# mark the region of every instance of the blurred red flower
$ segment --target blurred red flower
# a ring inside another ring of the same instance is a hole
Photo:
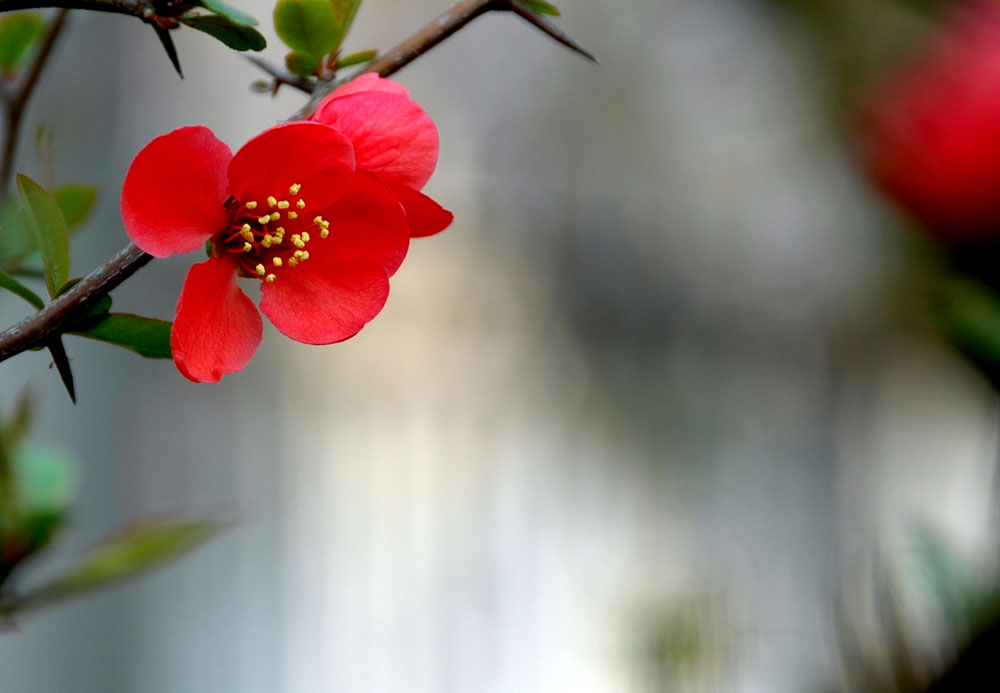
[[[126,176],[120,204],[127,233],[141,249],[159,258],[193,250],[212,240],[210,259],[192,266],[185,280],[171,334],[173,358],[181,373],[195,382],[217,382],[223,375],[243,368],[251,359],[262,337],[261,314],[236,283],[237,276],[259,278],[262,295],[259,308],[282,333],[298,341],[313,344],[333,343],[353,336],[382,309],[389,292],[388,280],[406,256],[409,240],[407,218],[396,194],[373,174],[357,169],[352,141],[332,127],[313,122],[299,122],[272,127],[245,144],[235,155],[206,127],[185,127],[152,140],[135,158]]]
[[[968,241],[1000,237],[1000,3],[978,2],[959,8],[929,47],[910,64],[889,78],[875,95],[861,122],[860,139],[862,159],[876,184],[926,225],[929,230],[947,241]]]
[[[437,130],[430,118],[410,97],[406,89],[371,72],[358,78],[334,91],[321,102],[311,119],[334,127],[348,137],[354,146],[358,169],[371,172],[390,187],[406,210],[412,237],[427,236],[441,231],[451,223],[453,215],[421,192],[436,167],[439,146]]]

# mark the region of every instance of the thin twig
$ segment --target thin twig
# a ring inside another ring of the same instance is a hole
[[[256,55],[246,55],[246,59],[275,79],[278,85],[286,84],[307,94],[312,94],[315,88],[315,84],[308,80],[300,77]]]
[[[23,116],[25,109],[65,22],[68,10],[62,9],[51,20],[45,38],[19,87],[12,94],[5,94],[4,100],[6,128],[2,153],[0,157],[0,192],[6,191],[13,172],[13,164]]]
[[[0,333],[0,362],[28,349],[45,345],[54,334],[59,334],[77,317],[153,258],[131,243],[112,258],[42,310]],[[517,11],[518,0],[461,0],[414,34],[373,61],[363,72],[375,72],[383,76],[391,75],[434,47],[481,15],[492,10]],[[301,120],[307,118],[322,98],[339,85],[336,83],[323,83],[317,87],[310,101],[288,120]],[[138,0],[71,0],[82,4],[72,6],[81,8],[83,4],[135,6],[147,4]],[[592,58],[589,54],[573,42],[567,43],[544,26],[531,22],[574,50]],[[15,8],[6,6],[20,3],[21,7],[35,6],[24,0],[0,0],[0,11]]]

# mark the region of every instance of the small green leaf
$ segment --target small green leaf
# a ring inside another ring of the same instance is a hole
[[[552,4],[543,0],[522,0],[523,4],[537,14],[553,16],[560,16],[560,11]]]
[[[50,297],[55,297],[68,278],[69,262],[68,231],[58,204],[52,196],[36,183],[26,176],[19,174],[17,178],[18,191],[30,226],[38,240],[42,258],[46,284]]]
[[[102,341],[127,348],[146,358],[168,359],[172,357],[170,342],[171,322],[124,313],[109,313],[102,319],[84,330],[73,328],[69,333]]]
[[[289,71],[298,76],[303,77],[308,77],[315,76],[319,70],[320,66],[319,58],[315,56],[292,51],[285,55],[285,64]]]
[[[4,419],[0,433],[0,441],[12,448],[16,447],[27,433],[34,418],[35,402],[30,390],[26,388],[20,394],[12,412]]]
[[[276,32],[285,44],[296,52],[320,58],[334,51],[339,45],[343,35],[330,0],[277,0],[273,14]]]
[[[68,229],[72,231],[84,221],[93,208],[97,191],[95,186],[84,184],[67,184],[54,189],[52,195],[59,206],[65,220]]]
[[[232,22],[229,18],[221,15],[201,15],[180,17],[181,22],[192,28],[210,35],[223,43],[230,48],[239,51],[260,51],[266,47],[266,39],[256,30],[248,26]]]
[[[224,3],[219,0],[200,0],[200,5],[218,15],[227,18],[232,24],[249,27],[259,24],[254,17]]]
[[[40,36],[43,23],[42,17],[34,13],[13,13],[0,18],[0,71],[7,73],[12,72],[24,57],[35,40]]]
[[[352,24],[357,11],[361,3],[361,0],[330,0],[333,7],[334,13],[340,27],[342,36],[346,36]]]
[[[0,270],[0,288],[6,289],[16,294],[28,302],[38,310],[40,310],[44,307],[44,303],[39,296],[6,273]]]
[[[192,521],[184,522],[175,520],[131,528],[92,552],[67,572],[40,586],[25,593],[15,608],[53,602],[81,594],[140,575],[180,557],[203,543],[218,531],[218,524],[206,521]]]
[[[356,52],[342,57],[338,60],[337,65],[340,68],[347,67],[372,61],[377,57],[377,51],[373,49]]]

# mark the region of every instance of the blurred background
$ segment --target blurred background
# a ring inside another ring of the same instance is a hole
[[[434,118],[441,134],[441,164],[426,191],[456,214],[447,232],[413,242],[384,312],[353,340],[323,349],[293,343],[268,325],[261,350],[248,368],[214,386],[189,384],[171,365],[70,336],[66,343],[76,374],[79,405],[71,406],[45,352],[25,354],[0,366],[4,405],[28,384],[42,402],[34,436],[69,451],[81,468],[72,529],[23,578],[48,575],[135,516],[209,513],[234,526],[195,553],[147,578],[26,617],[0,640],[3,691],[845,691],[872,667],[892,668],[894,640],[905,640],[918,668],[939,666],[956,646],[935,608],[928,554],[981,578],[996,553],[994,479],[998,445],[996,396],[986,380],[920,319],[920,290],[936,271],[940,251],[905,224],[859,173],[848,138],[857,106],[877,77],[915,49],[933,25],[930,17],[896,0],[635,0],[625,4],[562,0],[560,25],[601,58],[600,68],[577,57],[509,15],[483,17],[395,77]],[[134,19],[74,12],[29,112],[18,171],[37,171],[31,134],[42,122],[51,128],[60,181],[97,181],[101,191],[96,216],[73,242],[73,274],[83,275],[127,242],[117,207],[121,183],[131,158],[150,138],[185,124],[205,123],[233,147],[298,109],[302,96],[284,88],[274,100],[247,88],[260,71],[207,37],[186,29],[174,34],[186,78],[178,80],[151,30]],[[387,48],[444,9],[447,0],[365,0],[346,49]],[[116,309],[170,319],[191,256],[155,261],[114,293]],[[282,60],[265,0],[240,0],[238,6],[261,19],[272,61]],[[27,314],[18,299],[3,295],[0,306],[4,326]]]

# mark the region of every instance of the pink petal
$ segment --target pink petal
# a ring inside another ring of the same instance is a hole
[[[382,309],[388,296],[389,288],[388,278],[384,269],[378,262],[352,249],[335,247],[330,251],[317,254],[294,268],[285,268],[273,283],[262,283],[261,310],[284,335],[301,342],[311,344],[327,344],[342,341],[353,336]]]
[[[126,175],[121,198],[121,212],[127,235],[145,252],[157,257],[187,252],[203,245],[208,238],[226,225],[229,218],[223,207],[227,192],[226,168],[232,158],[231,150],[206,127],[196,126],[180,128],[154,139],[137,154]]]
[[[357,167],[373,172],[386,183],[392,185],[404,185],[419,190],[426,184],[434,170],[438,159],[439,145],[437,130],[429,116],[414,102],[406,96],[382,90],[370,90],[337,97],[332,95],[322,102],[311,119],[332,126],[345,134],[354,145]]]
[[[372,91],[383,91],[409,97],[409,91],[397,83],[382,77],[375,73],[367,73],[354,79],[350,82],[336,89],[328,98],[336,98],[356,93]]]
[[[214,383],[226,374],[240,370],[249,363],[262,338],[262,320],[255,306],[236,284],[236,264],[224,258],[214,257],[190,267],[177,307],[177,313],[171,332],[171,343],[174,361],[180,371],[192,381]]]
[[[393,191],[406,211],[411,237],[422,237],[435,234],[447,228],[453,220],[454,216],[450,211],[446,210],[431,198],[406,186],[392,186]]]
[[[270,128],[246,143],[234,156],[228,170],[230,190],[235,197],[243,202],[256,201],[261,205],[270,195],[279,200],[288,198],[290,185],[301,184],[301,197],[309,204],[308,209],[317,209],[329,205],[343,193],[350,181],[355,169],[354,153],[350,140],[336,130],[318,123],[294,122]]]

